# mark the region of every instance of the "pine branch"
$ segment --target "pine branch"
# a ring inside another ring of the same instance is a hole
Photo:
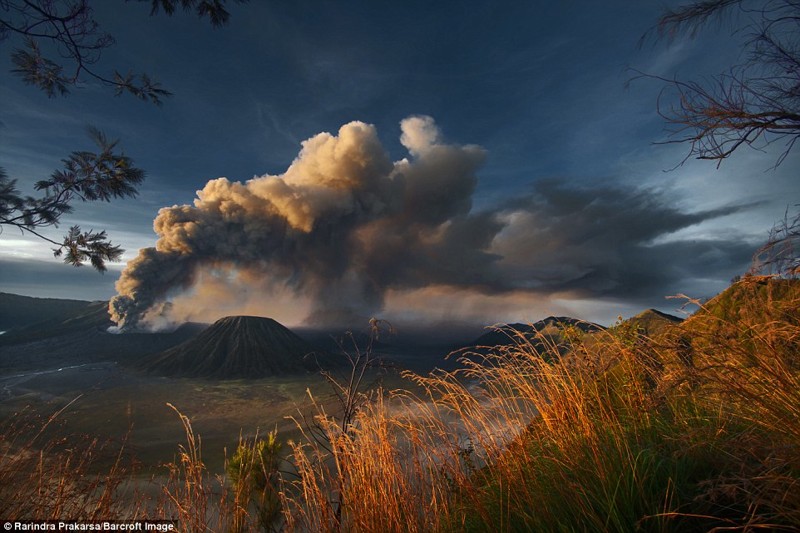
[[[76,151],[63,161],[64,168],[53,172],[50,178],[36,183],[34,189],[45,192],[42,197],[22,196],[16,186],[16,180],[10,179],[4,170],[0,169],[0,226],[10,226],[31,234],[55,246],[54,253],[58,258],[63,255],[66,263],[78,266],[88,262],[101,273],[106,270],[105,261],[117,261],[124,251],[107,240],[106,232],[82,232],[79,227],[73,226],[60,243],[43,235],[38,230],[45,227],[57,227],[63,214],[72,212],[74,201],[109,201],[116,198],[135,197],[138,193],[137,187],[145,179],[144,171],[136,167],[132,159],[116,151],[118,140],[110,141],[100,130],[90,129],[89,134],[99,148],[99,152]]]

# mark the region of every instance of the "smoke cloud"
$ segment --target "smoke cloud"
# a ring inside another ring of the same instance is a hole
[[[455,281],[469,274],[461,268],[465,261],[476,266],[491,263],[495,258],[482,250],[491,242],[492,231],[471,235],[472,246],[452,254],[446,252],[453,237],[469,231],[478,219],[470,215],[472,195],[477,182],[476,171],[484,161],[484,150],[476,146],[458,146],[443,143],[436,125],[430,117],[411,117],[401,122],[402,140],[411,158],[392,163],[372,125],[354,121],[341,127],[337,135],[321,133],[302,143],[302,151],[282,176],[265,175],[241,184],[221,178],[208,182],[192,204],[160,209],[153,226],[159,237],[155,248],[144,248],[127,266],[116,285],[117,295],[110,303],[111,316],[121,329],[138,327],[146,315],[157,315],[169,298],[193,287],[201,273],[210,269],[259,280],[260,286],[287,287],[312,303],[311,314],[318,320],[355,312],[366,313],[382,308],[384,291],[391,286],[413,286],[430,283],[429,278]]]
[[[529,194],[482,211],[472,210],[472,200],[486,152],[478,146],[446,144],[432,118],[417,116],[401,121],[401,142],[410,155],[392,162],[372,125],[354,121],[341,127],[337,135],[321,133],[303,142],[299,155],[282,175],[265,175],[240,184],[220,177],[207,183],[192,204],[160,209],[153,226],[159,237],[155,248],[144,248],[127,266],[116,285],[118,294],[110,303],[111,316],[121,329],[134,329],[166,318],[202,318],[203,302],[231,309],[253,308],[267,300],[276,305],[292,305],[307,315],[307,323],[340,323],[379,312],[389,301],[425,308],[421,299],[447,296],[451,316],[458,316],[458,294],[465,295],[464,304],[504,294],[518,303],[528,294],[533,298],[637,298],[668,295],[687,280],[731,275],[747,261],[753,246],[736,238],[683,241],[669,236],[685,228],[748,208],[737,206],[685,214],[667,196],[650,190],[568,186],[566,181],[546,180],[537,182]]]

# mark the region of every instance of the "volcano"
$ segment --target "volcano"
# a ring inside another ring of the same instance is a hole
[[[176,377],[196,377],[222,379],[258,378],[319,370],[314,347],[273,319],[253,316],[232,316],[220,319],[194,338],[165,351],[146,358],[139,366],[148,373]]]

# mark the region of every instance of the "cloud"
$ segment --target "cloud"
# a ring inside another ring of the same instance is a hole
[[[671,240],[659,243],[661,238],[712,219],[716,219],[748,210],[753,205],[735,205],[691,213],[682,212],[669,197],[649,189],[635,189],[604,186],[573,188],[562,182],[547,180],[538,183],[533,194],[498,212],[497,216],[506,222],[504,228],[494,239],[490,250],[503,258],[500,268],[505,284],[542,293],[568,291],[596,297],[641,298],[683,289],[694,279],[724,276],[728,279],[743,268],[752,254],[754,245],[739,239]]]
[[[412,155],[420,155],[426,152],[437,143],[439,136],[439,131],[431,117],[423,116],[417,116],[406,119],[401,126],[402,134],[400,140],[401,144],[407,148]]]
[[[380,310],[384,289],[392,283],[422,285],[429,274],[441,278],[458,270],[455,259],[480,260],[483,253],[477,249],[456,258],[443,255],[439,244],[470,222],[471,197],[477,182],[476,172],[484,160],[484,151],[478,147],[441,144],[434,122],[426,117],[411,117],[400,124],[412,147],[411,158],[392,163],[380,142],[373,126],[355,121],[341,127],[337,135],[321,133],[302,143],[301,153],[281,176],[264,175],[241,184],[221,178],[208,182],[193,204],[161,209],[153,224],[159,238],[154,248],[144,248],[126,268],[116,286],[119,295],[111,301],[112,316],[121,327],[135,327],[147,313],[195,284],[201,271],[211,268],[267,277],[271,284],[291,287],[299,296],[312,299],[316,316]]]
[[[89,300],[106,300],[114,294],[113,285],[117,275],[112,266],[104,275],[87,266],[77,268],[52,259],[52,252],[49,259],[41,260],[34,257],[10,258],[0,258],[0,291],[39,297],[76,299]]]
[[[668,196],[651,190],[603,186],[576,188],[563,181],[538,181],[530,194],[481,211],[473,211],[472,200],[485,152],[480,146],[446,144],[431,117],[411,117],[401,121],[402,141],[410,156],[393,163],[371,125],[355,121],[341,127],[337,134],[321,133],[303,142],[299,155],[282,175],[262,175],[242,184],[222,178],[209,181],[192,204],[161,208],[153,226],[159,238],[154,248],[143,248],[122,273],[109,309],[121,328],[134,328],[166,316],[176,319],[207,317],[206,309],[252,308],[256,299],[277,303],[295,300],[311,322],[343,322],[382,311],[390,294],[393,302],[411,302],[419,309],[425,296],[445,294],[452,300],[460,289],[474,301],[486,301],[474,295],[506,295],[518,303],[521,297],[642,298],[666,291],[697,277],[726,275],[740,267],[751,251],[746,243],[716,240],[690,242],[658,239],[705,221],[743,211],[749,206],[732,206],[691,213],[682,212]]]

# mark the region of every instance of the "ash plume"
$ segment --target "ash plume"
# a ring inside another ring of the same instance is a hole
[[[486,152],[478,146],[446,144],[431,117],[417,116],[401,121],[401,139],[409,157],[392,162],[372,125],[354,121],[341,127],[337,135],[321,133],[303,142],[301,152],[283,174],[256,177],[242,184],[222,178],[209,181],[192,204],[160,209],[153,226],[159,237],[155,248],[144,248],[126,267],[116,285],[118,294],[110,303],[111,316],[121,330],[167,325],[173,320],[213,320],[221,316],[208,314],[270,308],[276,316],[302,312],[306,322],[346,327],[389,307],[391,311],[421,310],[424,317],[449,302],[442,312],[452,319],[475,314],[476,305],[491,324],[492,305],[530,299],[531,305],[557,300],[623,299],[645,301],[706,286],[708,278],[728,279],[748,262],[753,246],[738,235],[679,236],[682,230],[749,209],[751,205],[731,205],[686,214],[671,195],[647,188],[619,188],[603,184],[577,185],[568,180],[538,179],[529,192],[482,211],[472,211],[472,200]]]
[[[341,127],[337,135],[321,133],[303,142],[299,155],[282,175],[264,175],[242,183],[220,178],[208,182],[192,204],[160,209],[153,226],[159,237],[155,247],[140,250],[138,257],[129,262],[116,285],[117,295],[109,302],[112,318],[122,330],[139,327],[147,315],[156,314],[169,298],[190,289],[203,271],[214,269],[261,279],[268,284],[283,285],[312,302],[311,316],[322,317],[345,313],[369,313],[382,307],[384,292],[390,286],[405,287],[422,286],[436,279],[458,281],[465,262],[479,266],[495,259],[484,251],[496,231],[472,232],[475,217],[469,214],[477,178],[475,173],[484,161],[485,151],[477,146],[460,146],[443,143],[437,127],[430,117],[411,117],[401,121],[401,142],[409,151],[410,157],[392,163],[373,126],[355,121]],[[465,249],[450,255],[452,237],[463,234],[472,243]]]

